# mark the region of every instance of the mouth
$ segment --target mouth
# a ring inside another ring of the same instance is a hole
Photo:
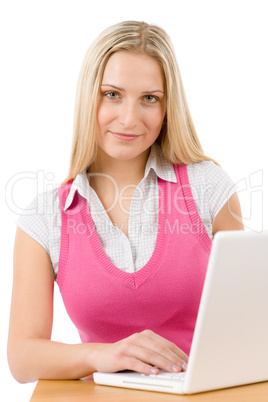
[[[123,133],[115,132],[110,131],[111,134],[116,138],[123,141],[132,141],[138,138],[139,136],[140,138],[140,135],[132,134],[127,134]]]

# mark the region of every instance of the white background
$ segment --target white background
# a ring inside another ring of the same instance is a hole
[[[190,108],[200,140],[206,153],[216,159],[239,185],[239,195],[246,227],[250,230],[261,231],[268,228],[268,167],[267,148],[268,126],[267,112],[268,108],[268,61],[267,57],[268,39],[268,14],[267,1],[255,0],[238,0],[132,1],[88,1],[78,0],[14,1],[1,1],[0,9],[1,71],[0,77],[1,117],[0,121],[1,143],[0,149],[1,177],[1,272],[0,296],[1,316],[0,371],[1,393],[6,401],[28,401],[34,389],[34,384],[20,385],[12,378],[7,365],[6,348],[12,281],[12,259],[15,224],[19,211],[29,203],[37,192],[45,191],[61,183],[66,177],[69,163],[75,91],[78,74],[85,51],[96,35],[108,26],[123,20],[134,19],[158,24],[166,30],[173,40]],[[55,291],[55,321],[52,338],[59,341],[78,342],[77,332],[65,314],[56,284]]]

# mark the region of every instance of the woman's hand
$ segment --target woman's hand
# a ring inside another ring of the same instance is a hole
[[[96,370],[106,372],[114,372],[124,370],[131,370],[146,374],[157,374],[160,369],[170,372],[176,372],[185,371],[187,367],[188,356],[174,344],[160,336],[149,330],[146,330],[140,333],[136,333],[124,339],[112,344],[97,344],[92,356]]]

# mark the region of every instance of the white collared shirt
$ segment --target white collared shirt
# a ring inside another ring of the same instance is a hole
[[[158,177],[164,180],[176,183],[177,179],[172,164],[163,157],[160,146],[154,144],[151,149],[146,166],[144,177],[136,188],[132,200],[129,215],[128,236],[118,227],[113,225],[99,198],[89,183],[90,178],[85,171],[77,175],[72,184],[70,192],[66,200],[65,209],[70,206],[76,191],[87,200],[92,218],[104,251],[109,258],[118,268],[127,272],[135,272],[144,266],[152,255],[156,241],[158,225]],[[217,214],[235,191],[236,187],[225,171],[210,161],[198,162],[187,166],[189,181],[197,209],[210,238],[212,239],[212,224]],[[61,223],[57,187],[54,190],[40,194],[34,199],[17,221],[18,226],[42,245],[50,256],[55,274],[57,274],[60,249]]]

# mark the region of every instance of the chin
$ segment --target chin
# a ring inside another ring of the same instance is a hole
[[[138,154],[130,154],[126,152],[121,152],[119,153],[109,154],[110,157],[117,160],[125,161],[133,159],[138,156],[140,155]]]

